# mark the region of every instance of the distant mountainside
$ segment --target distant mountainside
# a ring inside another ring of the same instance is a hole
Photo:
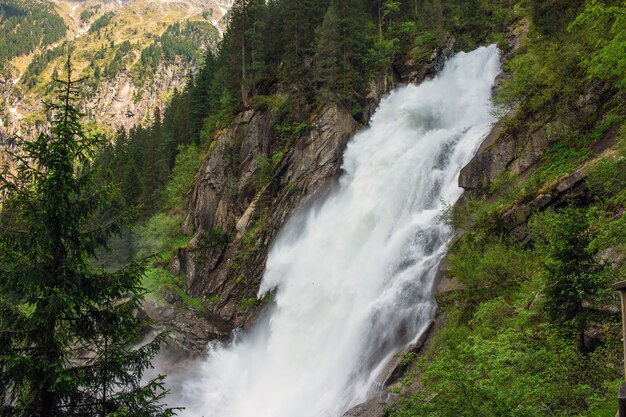
[[[183,87],[188,76],[194,72],[206,48],[214,46],[225,26],[224,18],[232,0],[91,0],[77,1],[55,0],[0,0],[0,137],[32,134],[33,128],[43,124],[42,102],[51,92],[51,80],[58,73],[67,55],[71,53],[76,71],[86,78],[83,108],[95,126],[100,125],[115,129],[122,127],[126,129],[149,120],[154,108],[163,106],[172,92]]]

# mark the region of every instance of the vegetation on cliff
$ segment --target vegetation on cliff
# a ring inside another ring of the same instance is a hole
[[[543,153],[522,177],[505,170],[497,179],[447,213],[448,220],[465,234],[451,246],[449,260],[450,273],[464,288],[438,296],[445,323],[422,358],[393,390],[404,395],[386,411],[388,416],[546,416],[615,416],[617,388],[623,377],[620,315],[611,284],[626,278],[626,216],[623,208],[626,201],[626,138],[624,98],[624,64],[623,31],[626,6],[623,2],[529,2],[522,4],[532,21],[528,36],[506,68],[511,77],[500,86],[496,101],[516,110],[504,120],[500,137],[517,137],[519,158],[523,158],[525,131],[541,133]],[[531,219],[510,220],[527,208]],[[542,200],[544,209],[531,214]]]

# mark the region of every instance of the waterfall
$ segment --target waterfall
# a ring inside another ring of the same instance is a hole
[[[438,264],[445,252],[450,230],[440,221],[444,202],[454,203],[463,191],[457,185],[459,171],[472,157],[493,122],[490,110],[491,90],[499,70],[499,52],[494,45],[452,57],[437,77],[418,86],[409,85],[395,90],[381,102],[368,128],[355,135],[344,153],[343,171],[333,192],[322,201],[290,219],[281,231],[270,252],[259,296],[275,289],[275,300],[269,313],[252,330],[227,346],[213,346],[182,386],[183,417],[337,417],[366,398],[374,384],[381,365],[397,350],[413,340],[435,313],[433,282]]]

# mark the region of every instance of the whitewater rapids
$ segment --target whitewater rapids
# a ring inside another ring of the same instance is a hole
[[[318,204],[294,216],[281,231],[270,252],[259,296],[275,289],[275,302],[267,316],[249,333],[239,337],[229,346],[210,346],[205,360],[195,364],[195,372],[183,383],[179,405],[188,407],[181,415],[190,417],[337,417],[366,398],[386,360],[398,349],[411,342],[434,315],[433,282],[437,266],[445,252],[451,231],[440,221],[443,205],[455,202],[463,191],[456,185],[460,170],[472,157],[493,123],[490,100],[493,83],[500,70],[498,50],[494,45],[451,57],[437,77],[418,86],[409,85],[395,90],[381,102],[368,128],[355,135],[344,153],[343,172],[333,192]]]

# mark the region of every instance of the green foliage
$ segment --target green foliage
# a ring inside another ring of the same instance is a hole
[[[32,88],[40,84],[40,77],[43,72],[53,60],[64,55],[66,55],[71,52],[70,48],[65,44],[49,49],[44,52],[36,54],[22,76],[22,81],[27,88]]]
[[[229,236],[223,232],[220,228],[216,227],[212,227],[211,229],[202,233],[198,240],[197,246],[202,250],[207,250],[205,249],[220,246],[226,244],[229,240]]]
[[[499,241],[485,243],[479,240],[472,239],[473,235],[469,234],[462,238],[449,255],[450,273],[455,277],[469,290],[492,291],[496,288],[498,292],[506,287],[517,285],[528,277],[533,269],[533,260],[527,251],[516,245],[507,244]]]
[[[134,59],[134,56],[128,56],[130,51],[133,49],[128,39],[120,44],[115,46],[115,53],[112,58],[107,64],[104,69],[103,74],[105,78],[111,79],[117,76],[119,73],[127,68],[127,65],[131,59]]]
[[[417,62],[424,61],[428,60],[432,54],[433,47],[435,46],[437,41],[437,37],[433,33],[429,32],[421,32],[416,35],[413,44],[414,45],[410,52],[410,56]]]
[[[417,366],[422,390],[396,402],[384,414],[389,417],[455,417],[461,415],[476,417],[515,416],[576,416],[588,415],[612,417],[616,410],[605,405],[614,403],[613,397],[619,385],[620,375],[619,356],[609,353],[619,345],[619,340],[611,340],[607,345],[589,356],[582,355],[568,342],[558,337],[554,329],[542,322],[540,312],[527,308],[527,298],[533,294],[526,292],[511,301],[500,298],[481,303],[468,324],[457,322],[450,324],[436,335],[431,348]]]
[[[17,56],[29,54],[39,47],[43,48],[57,41],[65,36],[67,29],[63,20],[55,11],[51,4],[37,2],[30,0],[5,0],[0,5],[0,62],[2,66],[11,59]]]
[[[174,166],[169,180],[165,188],[165,207],[169,208],[180,207],[191,187],[195,178],[195,175],[199,168],[204,158],[203,154],[196,145],[188,145],[179,147]]]
[[[158,213],[152,217],[137,229],[139,255],[143,257],[147,256],[156,255],[162,262],[166,262],[172,259],[175,249],[186,244],[190,237],[182,234],[182,217],[163,213]]]
[[[18,165],[16,172],[3,172],[0,183],[3,199],[0,215],[0,388],[0,415],[48,417],[57,416],[102,415],[122,412],[129,416],[170,416],[174,413],[160,404],[165,394],[162,376],[143,384],[142,377],[164,338],[160,335],[153,341],[135,349],[129,347],[141,341],[140,329],[148,323],[135,313],[143,301],[144,291],[140,284],[145,271],[144,265],[136,262],[111,272],[93,266],[98,249],[106,247],[109,237],[120,233],[128,218],[112,202],[113,186],[109,183],[100,184],[91,161],[103,143],[100,137],[86,134],[81,123],[81,114],[75,104],[79,97],[77,82],[72,79],[72,69],[68,57],[65,79],[61,81],[57,98],[45,105],[52,127],[32,140],[20,143],[22,154],[15,155]]]
[[[626,39],[626,4],[617,2],[605,2],[594,0],[588,2],[583,10],[570,26],[570,31],[585,30],[593,47],[593,52],[583,58],[583,62],[587,68],[588,77],[612,81],[621,89],[626,88],[626,53],[625,49]]]
[[[578,333],[578,346],[581,351],[585,351],[585,337],[584,332],[589,314],[584,304],[596,301],[598,296],[604,292],[608,285],[608,268],[597,260],[598,248],[592,244],[594,237],[594,232],[591,228],[592,217],[596,217],[593,211],[587,212],[581,209],[566,207],[557,212],[548,211],[535,215],[529,223],[535,243],[542,254],[542,266],[545,283],[543,294],[545,298],[544,308],[554,322],[561,324]]]
[[[114,12],[107,12],[94,21],[91,25],[88,31],[94,33],[99,31],[100,29],[104,28],[109,25],[115,14]]]
[[[80,16],[80,20],[83,24],[84,23],[88,22],[91,18],[93,16],[100,10],[101,6],[100,4],[96,4],[96,5],[91,6],[81,11]]]
[[[268,294],[261,298],[253,297],[245,299],[239,302],[238,306],[241,311],[246,311],[252,309],[257,308],[262,305],[268,303],[275,301],[272,296]]]
[[[567,24],[575,15],[576,9],[584,2],[580,0],[529,0],[530,8],[533,25],[537,31],[543,35],[553,35],[563,31]]]
[[[165,269],[156,267],[147,269],[142,285],[148,290],[148,296],[162,302],[167,297],[171,294],[175,295],[182,301],[183,305],[200,313],[207,312],[201,297],[190,296],[184,289],[184,277],[179,277],[175,276]]]
[[[274,165],[271,158],[267,158],[259,155],[256,159],[256,169],[252,181],[254,185],[256,190],[259,191],[268,184],[272,180],[274,173]]]
[[[257,298],[253,297],[254,298],[250,298],[242,300],[239,304],[240,309],[244,310],[244,311],[258,306],[261,304],[261,300]]]
[[[141,51],[140,59],[133,69],[134,76],[138,83],[142,83],[147,79],[154,76],[159,66],[162,62],[172,62],[177,59],[181,59],[188,62],[199,62],[202,57],[201,51],[203,46],[211,46],[218,36],[214,27],[205,22],[186,21],[184,26],[177,22],[167,27],[163,34],[152,43]]]
[[[332,101],[338,101],[350,105],[364,92],[365,59],[369,46],[369,40],[365,37],[363,28],[367,27],[368,21],[363,9],[363,3],[358,1],[342,1],[340,2],[331,2],[323,21],[316,31],[316,46],[315,79],[320,85],[317,100],[321,103]]]
[[[258,252],[260,248],[260,239],[266,226],[266,220],[265,216],[261,215],[254,224],[245,232],[240,245],[233,259],[231,267],[235,271],[239,270],[242,265],[243,264],[254,257]]]
[[[604,201],[606,205],[616,207],[624,206],[626,200],[626,125],[622,125],[615,154],[601,158],[594,164],[587,168],[587,177],[586,184],[598,199]]]

